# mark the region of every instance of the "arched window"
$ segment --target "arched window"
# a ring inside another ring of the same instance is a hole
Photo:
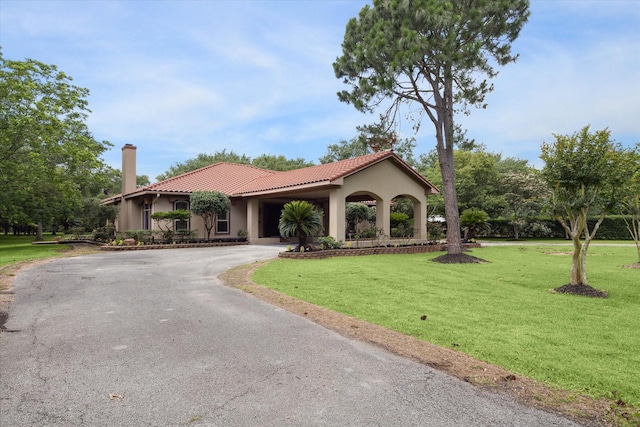
[[[185,231],[189,230],[189,221],[175,220],[174,225],[174,231]],[[187,201],[178,201],[174,202],[174,210],[189,210],[189,202]]]

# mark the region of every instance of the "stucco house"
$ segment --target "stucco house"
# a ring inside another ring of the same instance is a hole
[[[340,240],[345,240],[345,203],[375,200],[377,208],[376,217],[376,227],[383,230],[388,239],[389,229],[390,207],[393,199],[399,196],[408,197],[414,204],[414,240],[426,240],[427,196],[438,193],[438,189],[392,151],[388,150],[346,160],[283,172],[267,170],[243,164],[217,163],[143,187],[136,188],[136,147],[127,143],[122,149],[122,193],[104,200],[105,204],[119,206],[119,212],[115,223],[117,231],[145,229],[153,230],[155,226],[150,217],[155,212],[189,208],[189,196],[194,191],[218,191],[226,194],[230,198],[231,208],[226,217],[219,218],[210,237],[236,237],[238,230],[246,230],[249,243],[276,243],[280,241],[278,223],[283,205],[292,200],[306,200],[324,211],[325,234]],[[174,227],[197,230],[197,237],[205,237],[205,228],[200,217],[192,214],[189,223],[176,223]]]

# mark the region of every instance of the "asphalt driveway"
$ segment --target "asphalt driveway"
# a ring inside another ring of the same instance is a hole
[[[120,252],[59,259],[27,269],[14,279],[15,298],[6,327],[10,332],[0,333],[0,426],[254,426],[311,425],[348,426],[576,426],[571,421],[522,406],[502,396],[490,394],[426,366],[402,358],[365,343],[351,341],[313,323],[220,283],[216,276],[233,266],[275,256],[281,246],[247,246],[237,247]]]

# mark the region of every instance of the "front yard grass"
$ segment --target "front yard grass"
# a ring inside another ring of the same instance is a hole
[[[29,261],[54,257],[64,255],[60,253],[69,248],[68,245],[55,244],[47,245],[31,245],[36,236],[24,236],[0,235],[0,268],[19,262]],[[53,236],[46,235],[44,240],[52,240]]]
[[[624,268],[636,261],[636,247],[590,247],[586,269],[590,286],[609,292],[609,298],[603,299],[551,293],[550,289],[568,283],[570,268],[570,246],[518,246],[499,246],[473,250],[471,254],[489,261],[485,264],[437,264],[429,261],[442,253],[333,258],[318,260],[277,260],[256,270],[252,277],[255,282],[291,296],[442,346],[452,348],[514,372],[549,384],[597,398],[604,397],[640,407],[640,269]]]

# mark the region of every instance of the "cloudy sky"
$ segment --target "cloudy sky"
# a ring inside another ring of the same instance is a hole
[[[368,2],[363,0],[268,1],[176,0],[154,1],[133,0],[73,1],[0,0],[0,43],[5,59],[20,60],[30,58],[55,65],[73,78],[76,85],[91,89],[89,127],[97,139],[110,141],[115,146],[103,156],[107,163],[119,169],[121,148],[126,142],[138,146],[138,174],[147,174],[152,180],[176,162],[225,149],[253,157],[266,153],[317,162],[329,145],[356,136],[355,126],[373,121],[377,117],[364,115],[337,100],[336,92],[345,88],[333,74],[332,63],[340,54],[345,25]],[[552,133],[570,134],[590,123],[593,129],[610,128],[614,139],[627,145],[640,141],[640,0],[532,0],[530,19],[513,47],[520,55],[519,61],[502,68],[494,82],[496,90],[487,97],[488,108],[460,118],[470,137],[485,144],[490,151],[529,160],[539,166],[540,143],[553,140]],[[416,156],[435,147],[433,125],[425,121],[417,138]]]

